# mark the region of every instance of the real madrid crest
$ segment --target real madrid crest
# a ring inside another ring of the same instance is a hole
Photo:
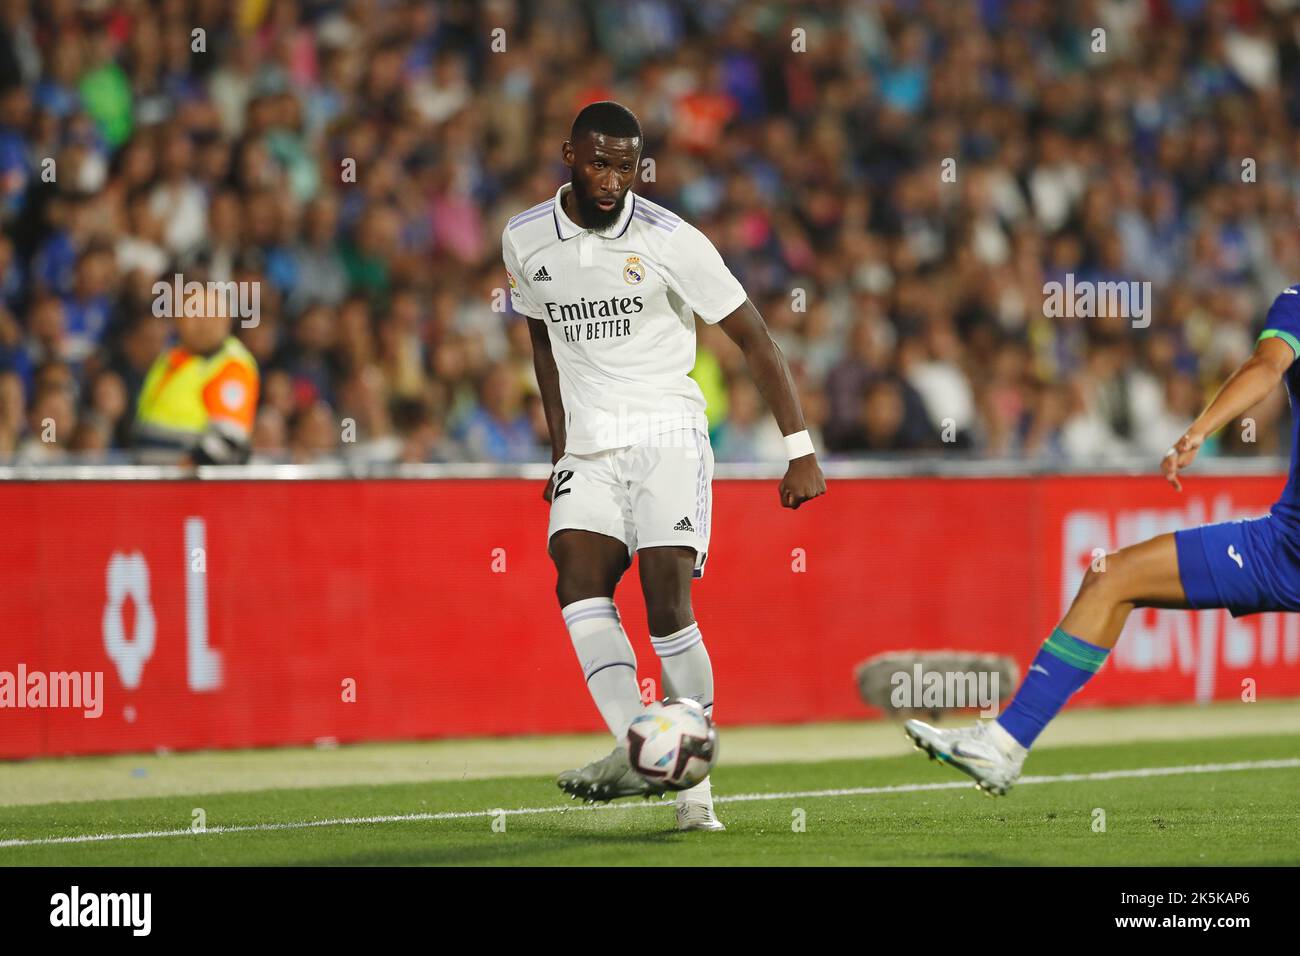
[[[639,257],[635,256],[628,256],[625,267],[623,271],[623,277],[626,283],[633,285],[639,284],[643,281],[645,273],[644,268],[640,262]]]

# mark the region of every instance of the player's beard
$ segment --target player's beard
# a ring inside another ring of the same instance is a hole
[[[611,210],[607,211],[600,208],[597,204],[596,198],[586,193],[575,172],[571,176],[571,186],[577,210],[586,229],[604,230],[613,225],[619,218],[627,201],[626,190]]]

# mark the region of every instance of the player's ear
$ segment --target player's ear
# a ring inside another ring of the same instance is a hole
[[[575,151],[573,145],[570,141],[566,140],[562,145],[562,160],[565,166],[572,169],[574,165],[576,157]]]

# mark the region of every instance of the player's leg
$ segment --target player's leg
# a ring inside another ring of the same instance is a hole
[[[1114,648],[1130,612],[1137,606],[1182,609],[1190,608],[1179,571],[1178,551],[1174,534],[1164,534],[1106,556],[1086,573],[1074,601],[1058,628],[1103,649]]]
[[[686,430],[663,437],[638,451],[629,470],[633,479],[632,509],[638,541],[639,571],[652,645],[660,659],[664,695],[698,700],[711,717],[714,703],[714,680],[711,662],[690,602],[693,579],[702,575],[708,544],[711,520],[713,457],[705,435]],[[722,830],[713,810],[710,778],[677,795],[678,826],[684,829]]]
[[[638,550],[640,578],[645,599],[652,645],[660,659],[664,696],[688,698],[698,701],[711,717],[713,706],[714,682],[711,662],[691,606],[691,586],[697,564],[697,552],[693,547],[673,546],[655,546]],[[710,777],[676,795],[678,828],[692,830],[725,830],[714,814]]]
[[[588,690],[612,734],[620,742],[625,738],[627,726],[642,708],[636,677],[636,657],[622,625],[613,597],[616,585],[629,564],[626,544],[614,537],[585,530],[568,529],[559,531],[552,537],[549,550],[557,572],[556,592],[566,626],[583,671]]]
[[[661,675],[666,695],[696,699],[711,717],[714,702],[712,667],[691,605],[691,586],[694,579],[702,576],[709,540],[711,520],[713,457],[707,436],[689,429],[659,436],[657,441],[638,449],[629,464],[628,475],[632,480],[631,507],[638,543],[639,571],[652,644],[661,661]]]
[[[626,518],[626,492],[614,469],[612,453],[589,456],[565,455],[556,466],[556,488],[551,507],[548,550],[557,570],[556,594],[590,694],[617,743],[610,754],[583,767],[563,772],[557,778],[557,785],[576,799],[601,800],[652,793],[656,790],[630,768],[624,745],[627,728],[642,707],[636,676],[636,658],[620,620],[613,597],[617,583],[630,563],[629,542],[633,540]]]
[[[639,549],[639,570],[652,644],[661,661],[663,696],[693,698],[711,715],[713,704],[713,674],[710,660],[691,606],[691,585],[697,560],[696,550],[688,547],[659,546]]]
[[[1192,554],[1188,542],[1181,547],[1173,534],[1165,534],[1109,555],[1088,571],[1067,614],[1038,651],[1009,707],[994,721],[981,721],[972,728],[944,731],[914,720],[905,724],[908,736],[917,747],[971,775],[980,787],[991,794],[1004,794],[1018,777],[1029,748],[1068,700],[1097,672],[1118,640],[1129,614],[1137,607],[1184,608],[1209,605],[1190,602],[1184,588],[1186,569],[1180,575],[1180,551]]]
[[[640,559],[639,570],[652,644],[661,661],[661,674],[666,695],[696,699],[711,717],[714,702],[712,668],[691,604],[692,579],[702,576],[709,540],[711,520],[713,457],[707,436],[692,430],[682,430],[659,436],[655,442],[639,448],[629,461],[628,476],[632,479],[631,506]]]
[[[1135,607],[1190,608],[1179,572],[1179,554],[1174,534],[1165,534],[1110,554],[1090,567],[1067,614],[1040,648],[1012,702],[991,727],[995,737],[1017,754],[1015,746],[1027,750],[1069,699],[1100,669]]]

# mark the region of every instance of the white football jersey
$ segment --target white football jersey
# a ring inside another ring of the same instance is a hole
[[[697,229],[661,206],[629,192],[619,219],[606,231],[586,230],[573,223],[562,208],[561,198],[571,187],[566,183],[547,201],[510,219],[502,235],[502,249],[515,311],[546,323],[558,372],[566,419],[566,452],[578,455],[627,446],[675,429],[692,428],[707,433],[704,397],[689,375],[697,357],[693,312],[710,325],[720,321],[746,302],[746,293],[707,238]]]

